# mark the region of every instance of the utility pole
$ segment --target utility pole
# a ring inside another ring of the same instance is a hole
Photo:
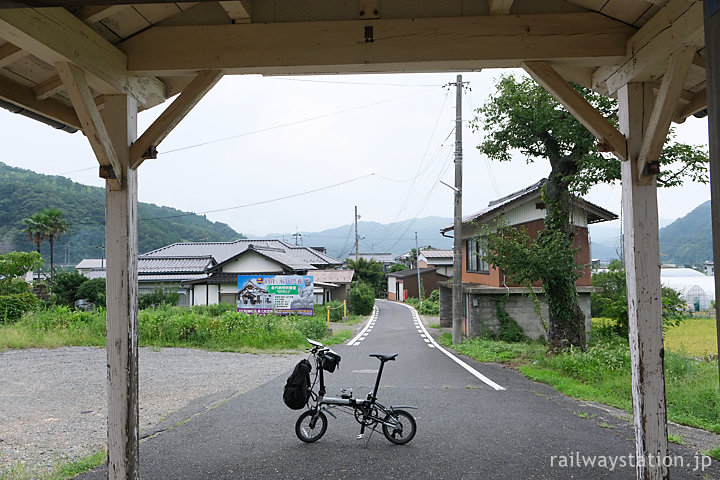
[[[457,80],[454,84],[456,88],[456,108],[455,145],[454,162],[455,166],[454,205],[454,227],[453,262],[452,314],[453,318],[452,325],[452,343],[459,344],[462,340],[462,248],[462,90],[463,86],[462,75],[457,75]]]
[[[296,233],[295,233],[291,236],[295,237],[295,246],[298,246],[299,242],[299,238],[303,235],[298,232],[297,231],[297,226],[296,228]]]
[[[422,296],[423,298],[421,287],[421,280],[419,262],[419,250],[418,245],[417,232],[415,232],[416,254],[416,268],[417,272],[418,292],[418,297],[420,301],[420,305],[422,305]]]
[[[355,261],[357,262],[359,258],[359,245],[358,226],[358,220],[360,217],[357,213],[357,206],[355,206],[355,257]]]

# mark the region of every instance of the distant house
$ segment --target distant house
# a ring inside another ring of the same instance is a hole
[[[179,304],[187,306],[223,303],[236,304],[239,298],[237,275],[312,275],[314,271],[334,269],[340,266],[342,262],[315,249],[291,245],[280,240],[252,240],[245,239],[232,242],[207,242],[175,243],[138,256],[139,294],[149,293],[160,287],[176,289],[180,297]],[[84,271],[86,276],[106,276],[103,268]],[[321,285],[314,292],[324,297],[324,290]],[[88,266],[94,263],[85,261]]]
[[[496,300],[507,293],[510,295],[505,304],[505,309],[532,339],[547,335],[529,299],[524,293],[526,289],[508,282],[503,272],[482,260],[480,245],[476,239],[482,227],[501,217],[508,225],[526,229],[531,238],[535,238],[544,227],[546,211],[540,195],[545,178],[531,186],[489,203],[488,208],[463,218],[462,231],[463,246],[462,265],[463,331],[466,336],[471,337],[498,330],[499,324],[496,312]],[[574,247],[578,249],[575,259],[578,264],[583,266],[582,274],[576,282],[581,308],[586,316],[586,331],[590,331],[590,293],[595,290],[591,285],[590,255],[588,225],[616,219],[618,215],[580,198],[574,198],[571,219],[574,235]],[[452,282],[445,282],[440,285],[440,306],[441,326],[452,326]],[[547,319],[547,308],[541,295],[543,317]],[[453,225],[440,230],[444,234],[453,230]],[[535,289],[540,292],[540,284]]]
[[[418,291],[418,273],[417,269],[410,269],[387,274],[388,284],[388,300],[399,301],[404,301],[410,297],[419,298]],[[423,298],[428,298],[430,294],[433,290],[438,289],[439,282],[448,280],[448,277],[438,271],[438,268],[420,268],[420,283],[423,290]]]
[[[421,249],[418,255],[419,268],[430,268],[435,267],[439,273],[447,277],[452,277],[453,271],[453,250],[429,248],[427,249]]]
[[[376,262],[382,264],[383,272],[387,273],[388,269],[394,264],[396,263],[391,253],[359,253],[358,258],[359,259],[361,258],[369,262],[371,261]],[[355,255],[351,254],[348,258],[355,261]]]
[[[707,262],[704,262],[705,274],[708,276],[714,276],[714,262],[709,261],[705,261]]]
[[[349,294],[354,274],[354,270],[316,270],[311,273],[314,279],[315,299],[315,304],[324,304],[330,301],[338,301],[342,302],[349,299]]]

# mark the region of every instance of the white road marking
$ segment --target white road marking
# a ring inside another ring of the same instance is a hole
[[[349,341],[346,345],[350,346],[354,346],[359,344],[361,340],[365,338],[374,324],[378,317],[379,313],[379,309],[374,305],[374,312],[372,320],[368,322],[364,329],[354,338]]]
[[[420,327],[427,336],[432,344],[428,344],[429,348],[433,346],[446,355],[462,367],[481,381],[496,390],[506,390],[501,386],[494,382],[473,368],[446,350],[435,341],[427,331],[420,321]],[[402,305],[411,310],[414,318],[420,320],[416,310],[412,306],[402,303]]]

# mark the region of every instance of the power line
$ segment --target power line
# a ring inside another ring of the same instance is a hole
[[[290,195],[236,206],[193,213],[188,213],[168,216],[139,219],[139,221],[144,221],[160,219],[173,218],[212,213],[237,209],[260,205],[297,197],[325,190],[360,180],[375,175],[373,172],[369,174],[365,175],[341,182],[311,190]]]
[[[304,123],[341,114],[363,109],[382,104],[398,101],[415,95],[419,95],[435,90],[432,89],[403,96],[362,105],[338,111],[312,117],[305,119],[282,124],[239,134],[208,141],[193,145],[178,148],[158,153],[158,155],[164,154],[168,154],[211,144],[223,142],[246,136]]]

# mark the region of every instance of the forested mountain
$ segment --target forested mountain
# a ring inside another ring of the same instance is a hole
[[[83,258],[100,258],[103,253],[105,217],[105,192],[103,188],[88,186],[76,183],[64,177],[43,175],[27,170],[11,167],[0,162],[0,253],[16,250],[34,252],[36,248],[21,231],[23,227],[22,220],[43,209],[56,207],[65,213],[64,218],[70,228],[55,244],[55,264],[76,264]],[[141,253],[169,244],[182,241],[230,241],[245,237],[223,223],[209,221],[203,216],[186,213],[173,208],[158,206],[141,202],[138,207],[138,233],[139,249]],[[46,241],[41,250],[49,265],[49,246]]]
[[[710,201],[707,201],[694,209],[684,217],[678,219],[660,230],[660,240],[661,262],[682,265],[692,265],[706,261],[712,260],[712,234]]]

